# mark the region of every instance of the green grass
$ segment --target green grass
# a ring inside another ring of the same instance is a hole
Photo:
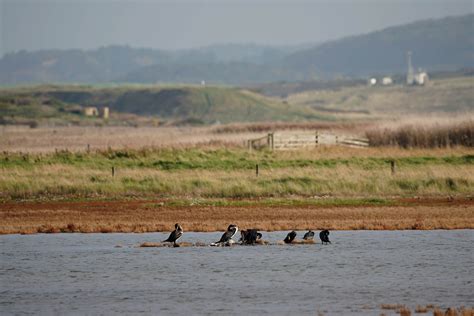
[[[81,198],[131,198],[135,197],[176,198],[229,198],[244,199],[297,197],[304,198],[328,196],[342,201],[363,198],[366,203],[382,203],[388,197],[422,195],[432,196],[451,195],[471,196],[474,191],[474,155],[462,154],[443,156],[430,155],[428,151],[409,156],[353,157],[345,155],[331,158],[321,153],[316,158],[317,152],[248,152],[242,149],[188,149],[111,150],[85,153],[73,153],[66,151],[48,154],[0,153],[0,199]],[[392,159],[396,161],[396,174],[391,174],[390,163]],[[255,173],[255,165],[259,164],[259,177]],[[115,177],[110,171],[115,167]],[[399,150],[402,154],[410,153]],[[367,202],[374,197],[378,199]]]
[[[258,163],[260,171],[284,168],[302,168],[306,167],[321,168],[336,168],[341,166],[356,167],[366,170],[389,167],[391,160],[395,161],[397,167],[415,167],[421,165],[474,165],[474,155],[469,155],[436,157],[432,156],[402,157],[397,158],[387,157],[366,157],[303,159],[297,155],[282,158],[280,152],[264,151],[255,151],[250,153],[242,149],[211,149],[207,150],[191,148],[187,149],[155,149],[133,150],[112,150],[87,153],[83,152],[77,153],[63,150],[50,154],[42,154],[0,153],[0,167],[7,168],[15,167],[28,168],[54,164],[61,164],[86,168],[109,168],[113,166],[119,168],[147,168],[165,171],[190,170],[254,170]]]

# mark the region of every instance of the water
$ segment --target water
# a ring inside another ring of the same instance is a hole
[[[88,234],[10,235],[0,236],[0,314],[138,314],[179,314],[183,315],[218,314],[273,314],[315,315],[319,312],[329,315],[380,315],[380,304],[405,304],[413,309],[418,304],[434,304],[444,307],[474,306],[473,265],[474,230],[458,230],[454,231],[331,231],[332,245],[256,246],[238,246],[230,248],[201,247],[163,248],[134,248],[140,242],[164,240],[168,234]],[[215,241],[220,237],[220,233],[186,233],[181,241]],[[264,239],[274,241],[284,239],[285,232],[264,233]],[[394,312],[382,311],[388,315]]]

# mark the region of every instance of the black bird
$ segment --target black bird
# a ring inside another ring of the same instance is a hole
[[[294,231],[292,231],[289,233],[288,234],[284,240],[285,243],[292,243],[293,241],[296,237],[297,233]]]
[[[310,231],[306,232],[303,238],[305,240],[313,240],[315,233],[313,231],[309,230]]]
[[[177,223],[175,225],[175,230],[171,232],[167,240],[163,241],[164,242],[173,242],[174,246],[177,246],[176,241],[182,236],[183,232],[183,230],[181,226]]]
[[[329,232],[328,230],[324,230],[322,231],[321,231],[319,235],[322,242],[322,244],[323,244],[327,243],[325,244],[331,243],[328,236],[329,236]]]
[[[237,225],[231,224],[228,227],[227,231],[223,234],[219,241],[214,244],[228,244],[232,241],[232,237],[237,233],[238,229]]]
[[[250,229],[246,230],[242,230],[241,232],[241,236],[240,240],[242,244],[246,244],[250,245],[255,244],[257,240],[262,238],[262,234],[260,233],[255,229]]]

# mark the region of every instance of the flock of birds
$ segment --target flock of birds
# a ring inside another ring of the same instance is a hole
[[[228,227],[226,232],[224,232],[219,241],[209,244],[212,246],[229,246],[235,243],[233,237],[237,234],[238,230],[238,226],[234,224],[230,224]],[[241,230],[241,237],[239,241],[242,245],[252,245],[258,243],[262,238],[262,234],[255,229]],[[179,244],[177,244],[177,240],[183,235],[183,229],[177,222],[175,225],[175,230],[170,233],[169,238],[162,242],[166,242],[173,243],[173,247],[179,247]],[[329,240],[329,230],[322,230],[319,234],[322,244],[327,244],[331,243]],[[297,235],[296,231],[290,231],[282,242],[289,244],[294,242]],[[311,230],[310,230],[303,235],[303,240],[308,241],[313,240],[315,233]]]

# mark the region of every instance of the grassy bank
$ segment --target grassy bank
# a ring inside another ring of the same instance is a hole
[[[0,153],[0,196],[2,200],[32,199],[123,198],[157,198],[224,198],[301,197],[328,196],[338,198],[374,198],[413,196],[470,196],[474,190],[474,151],[468,148],[455,148],[443,150],[406,150],[394,148],[364,149],[354,149],[334,147],[321,147],[313,150],[284,152],[251,152],[238,148],[216,149],[211,148],[115,150],[80,152],[59,151],[55,153],[41,154]],[[395,173],[391,169],[391,161],[395,161]],[[257,163],[259,167],[258,177],[255,170]]]

